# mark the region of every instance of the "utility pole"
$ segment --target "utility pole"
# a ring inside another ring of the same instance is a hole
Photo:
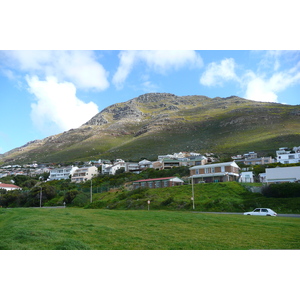
[[[91,204],[93,199],[92,198],[92,181],[93,177],[92,175],[91,181],[90,194],[90,202]]]
[[[40,209],[42,205],[42,186],[40,186],[41,190],[40,191]]]
[[[193,209],[195,209],[194,196],[194,181],[192,176],[192,198],[191,199],[193,203]]]

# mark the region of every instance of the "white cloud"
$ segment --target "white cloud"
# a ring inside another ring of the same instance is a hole
[[[100,63],[97,62],[93,51],[43,51],[37,50],[39,51],[5,51],[6,58],[8,62],[8,65],[31,74],[37,74],[41,76],[55,76],[61,81],[67,80],[73,82],[78,88],[104,90],[109,87],[109,83],[107,79],[108,74]]]
[[[139,51],[135,50],[128,51],[121,51],[119,55],[120,63],[118,68],[116,72],[113,77],[113,82],[117,88],[122,88],[125,81],[128,76],[132,70],[135,64],[142,62],[146,63],[147,67],[155,72],[163,74],[172,69],[177,70],[185,66],[194,67],[198,68],[203,66],[203,62],[201,56],[194,51],[190,50],[175,51],[159,50],[143,50]]]
[[[291,68],[280,71],[278,70],[282,68],[282,59],[284,60],[289,59],[285,56],[285,52],[275,51],[268,51],[258,63],[256,72],[249,70],[245,70],[241,72],[241,68],[236,64],[233,58],[228,58],[223,60],[219,63],[215,62],[210,63],[206,68],[200,79],[201,84],[209,87],[222,86],[227,82],[232,81],[238,83],[242,91],[244,91],[244,97],[251,100],[267,102],[278,102],[278,93],[281,92],[294,85],[300,83],[300,61]],[[287,56],[291,59],[298,54],[298,53],[291,54],[287,52]],[[241,74],[239,77],[236,73],[236,69],[239,69]]]
[[[235,68],[236,66],[235,62],[233,58],[226,58],[219,63],[213,62],[208,65],[205,71],[202,75],[200,79],[200,83],[203,85],[208,86],[221,86],[225,83],[224,82],[232,80],[236,81],[240,81],[239,80],[235,72]]]
[[[255,77],[247,83],[247,87],[245,95],[245,98],[248,99],[257,101],[268,102],[276,102],[277,100],[277,96],[268,85],[266,81],[261,78],[257,77]]]
[[[65,82],[59,83],[56,77],[47,77],[45,81],[41,81],[37,76],[26,76],[26,79],[29,86],[29,92],[35,95],[37,101],[31,105],[32,110],[30,115],[35,126],[41,131],[48,134],[53,134],[62,131],[68,130],[72,128],[76,128],[80,126],[98,113],[98,108],[96,104],[92,102],[86,103],[76,97],[76,87],[71,82]]]
[[[246,87],[245,98],[258,101],[269,102],[277,102],[278,97],[278,93],[285,90],[290,87],[300,82],[300,62],[296,66],[288,70],[283,71],[275,73],[267,79],[265,74],[256,75],[254,72],[250,71],[246,73],[243,80]]]

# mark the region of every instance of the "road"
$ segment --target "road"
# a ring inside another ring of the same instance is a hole
[[[243,215],[243,213],[233,212],[205,212],[195,211],[192,213],[205,213],[220,214],[232,214]],[[293,217],[300,218],[300,214],[278,214],[277,217]]]

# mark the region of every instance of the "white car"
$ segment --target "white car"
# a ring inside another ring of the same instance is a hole
[[[267,216],[277,216],[277,213],[272,210],[273,209],[267,208],[257,208],[252,211],[250,212],[245,212],[244,215],[250,215]]]

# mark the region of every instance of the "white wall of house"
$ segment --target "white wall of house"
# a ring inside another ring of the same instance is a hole
[[[300,153],[285,153],[283,154],[278,154],[276,158],[277,162],[279,162],[283,164],[299,163],[300,161]]]
[[[295,167],[267,168],[266,169],[266,181],[267,183],[286,182],[295,182],[300,181],[300,166]]]
[[[18,190],[22,190],[22,188],[13,184],[9,184],[1,183],[0,181],[0,189],[3,189],[7,191]]]
[[[94,166],[90,166],[92,167],[86,167],[78,168],[74,173],[71,180],[72,182],[76,182],[78,183],[90,180],[94,177],[98,175],[98,168]]]
[[[239,180],[239,182],[249,183],[253,183],[254,181],[253,172],[251,171],[247,172],[241,172]]]
[[[66,167],[58,168],[50,170],[50,175],[48,179],[49,181],[54,180],[69,179],[71,174],[71,177],[74,173],[78,168],[79,167],[70,166],[68,167]]]

